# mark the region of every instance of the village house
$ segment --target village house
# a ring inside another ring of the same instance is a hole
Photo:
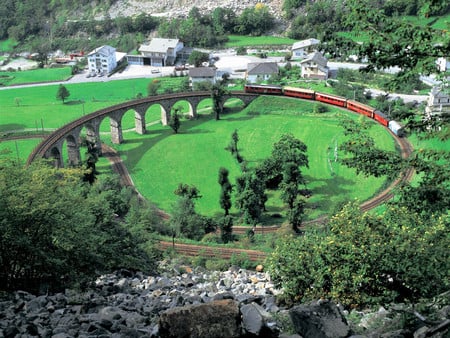
[[[307,55],[312,53],[313,52],[317,51],[317,48],[320,43],[320,41],[316,39],[312,38],[300,41],[294,43],[292,47],[292,55],[291,59],[293,60],[297,60],[304,59]]]
[[[105,75],[111,73],[117,66],[116,48],[106,45],[100,47],[95,49],[87,55],[89,74],[94,75]]]
[[[427,105],[425,108],[425,114],[427,118],[431,118],[431,117],[436,115],[440,115],[444,113],[450,114],[450,94],[442,89],[441,87],[433,87],[429,94],[429,97],[427,101]]]
[[[308,55],[305,59],[300,62],[301,66],[301,71],[303,79],[304,78],[316,79],[325,80],[328,78],[329,69],[327,66],[327,59],[319,52],[315,52]]]
[[[183,42],[182,42],[177,39],[173,39],[153,38],[148,45],[142,44],[138,50],[142,55],[127,55],[127,59],[129,64],[141,65],[147,65],[157,67],[171,66],[174,65],[178,53],[182,51],[184,46]]]
[[[259,83],[263,81],[267,81],[271,76],[278,75],[279,71],[277,62],[262,62],[258,63],[248,63],[247,67],[246,78],[247,83]]]
[[[192,68],[189,68],[188,76],[189,78],[189,83],[190,87],[195,87],[196,82],[197,83],[204,82],[208,82],[212,84],[216,84],[216,68],[212,67],[196,67]]]

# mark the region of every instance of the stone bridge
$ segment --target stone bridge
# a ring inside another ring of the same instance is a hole
[[[161,109],[161,123],[166,126],[170,118],[171,110],[181,101],[187,102],[189,107],[189,114],[190,118],[196,118],[199,103],[206,99],[211,99],[211,94],[208,90],[201,92],[192,92],[178,93],[148,97],[143,99],[134,100],[99,110],[74,121],[57,130],[46,138],[33,152],[28,159],[28,164],[37,158],[54,158],[56,167],[64,167],[63,155],[63,147],[66,143],[69,165],[78,165],[81,160],[80,150],[81,142],[81,133],[84,128],[86,135],[86,139],[95,144],[97,149],[101,149],[100,132],[100,125],[105,118],[109,118],[110,122],[111,139],[112,143],[119,144],[123,142],[122,125],[122,119],[126,112],[133,110],[135,114],[135,131],[140,134],[146,134],[146,114],[151,105],[158,104]],[[242,101],[246,106],[259,95],[236,91],[223,96],[225,101],[235,98]]]

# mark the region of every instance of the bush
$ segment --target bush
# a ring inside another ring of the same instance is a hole
[[[448,289],[450,263],[445,254],[450,244],[445,224],[449,219],[437,218],[432,221],[422,219],[417,215],[401,207],[390,207],[381,217],[361,212],[357,203],[346,205],[330,222],[327,231],[316,229],[308,229],[303,237],[288,236],[281,240],[274,251],[267,259],[267,266],[273,280],[277,286],[284,288],[285,296],[294,301],[307,301],[319,298],[330,298],[349,307],[359,307],[393,302],[416,301],[422,298],[432,297]]]

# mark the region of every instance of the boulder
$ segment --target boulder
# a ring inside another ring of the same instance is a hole
[[[161,314],[159,321],[159,335],[163,338],[177,338],[181,337],[192,338],[212,337],[221,338],[231,338],[240,336],[240,329],[239,306],[236,301],[227,299],[210,302],[206,304],[192,305],[170,309]]]
[[[252,334],[259,337],[278,337],[279,331],[277,327],[272,319],[271,315],[267,312],[259,305],[255,303],[241,305],[242,322],[242,326],[244,330],[248,333]]]
[[[334,338],[347,337],[350,332],[349,327],[344,317],[337,306],[333,302],[321,300],[310,304],[304,304],[291,308],[289,312],[295,331],[303,337],[313,337]]]

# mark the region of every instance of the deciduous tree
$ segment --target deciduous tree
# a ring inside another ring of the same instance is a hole
[[[58,90],[56,94],[56,99],[61,100],[63,103],[64,105],[66,99],[70,96],[70,92],[69,91],[64,85],[60,84],[58,88]]]

